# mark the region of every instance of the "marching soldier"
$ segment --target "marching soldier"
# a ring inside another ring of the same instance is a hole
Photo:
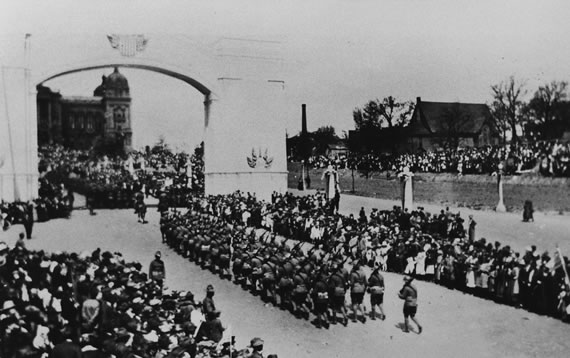
[[[356,322],[358,318],[358,311],[361,311],[363,323],[366,321],[366,310],[363,304],[363,300],[366,289],[367,282],[365,274],[361,268],[360,261],[356,261],[353,265],[351,273],[350,272],[351,301],[353,313],[353,321]]]
[[[329,295],[332,311],[333,309],[333,323],[335,323],[337,319],[337,313],[341,313],[343,318],[343,325],[347,326],[348,320],[345,304],[346,282],[345,277],[340,267],[339,268],[336,263],[333,268],[333,272],[329,279],[328,286],[329,284]]]
[[[380,313],[380,319],[385,320],[386,316],[383,309],[383,302],[385,286],[384,285],[384,279],[380,272],[378,267],[376,267],[371,274],[368,280],[368,284],[369,288],[371,309],[370,316],[372,320],[376,320],[376,308],[377,306]]]
[[[422,334],[422,327],[419,323],[415,316],[417,312],[417,290],[415,286],[411,284],[413,278],[406,276],[404,278],[404,285],[399,293],[399,297],[404,300],[404,305],[403,309],[404,317],[405,321],[404,332],[409,332],[409,317],[417,325],[418,329],[418,334]]]
[[[328,309],[329,297],[327,283],[327,276],[325,271],[318,273],[316,278],[313,284],[313,287],[311,291],[313,303],[314,303],[313,311],[317,318],[317,326],[318,328],[322,327],[329,328],[328,313]]]
[[[295,269],[295,273],[293,277],[294,288],[293,291],[293,313],[297,315],[303,315],[307,319],[309,318],[309,314],[310,310],[307,306],[308,290],[307,285],[308,275],[304,272],[302,272],[301,267],[297,266]]]

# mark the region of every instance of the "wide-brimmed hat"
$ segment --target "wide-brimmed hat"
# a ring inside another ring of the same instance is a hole
[[[250,347],[258,347],[263,345],[264,343],[264,342],[261,338],[257,337],[254,337],[250,342]]]

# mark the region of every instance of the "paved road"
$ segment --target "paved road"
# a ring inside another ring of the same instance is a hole
[[[264,304],[258,299],[233,284],[197,267],[162,245],[159,238],[158,215],[152,208],[149,212],[149,225],[138,224],[132,210],[100,210],[98,216],[90,217],[86,211],[76,211],[70,220],[60,219],[36,225],[32,240],[27,242],[29,248],[53,251],[90,251],[100,247],[104,250],[121,251],[127,260],[138,260],[147,268],[156,250],[162,250],[167,270],[167,284],[170,288],[191,290],[199,300],[204,296],[206,284],[212,283],[217,289],[215,300],[222,311],[222,320],[229,324],[240,346],[245,346],[251,337],[258,336],[265,338],[267,353],[277,353],[281,358],[292,357],[376,357],[383,356],[406,357],[539,357],[567,357],[570,350],[570,325],[558,321],[480,299],[428,283],[418,282],[419,298],[419,317],[426,330],[420,335],[402,333],[398,326],[403,320],[401,316],[401,301],[395,296],[401,285],[401,275],[385,274],[387,287],[385,307],[388,317],[386,321],[369,321],[365,324],[349,323],[348,327],[333,326],[328,330],[317,330],[310,322],[296,319],[288,313]],[[0,239],[13,244],[21,227],[15,227],[8,231],[0,233]],[[343,205],[349,204],[350,197],[343,196]]]
[[[464,208],[449,208],[453,212],[460,212],[463,218],[467,221],[468,215],[472,215],[477,223],[476,232],[477,239],[483,237],[491,242],[498,241],[505,245],[510,245],[515,251],[524,252],[525,246],[536,245],[540,253],[547,250],[552,254],[558,244],[564,255],[570,256],[570,216],[562,215],[547,215],[540,213],[534,213],[535,222],[522,223],[522,214],[514,213],[499,213],[491,211],[483,211]],[[340,204],[340,212],[344,214],[352,213],[357,215],[362,206],[368,215],[373,207],[382,210],[390,209],[395,205],[402,205],[397,201],[342,194]],[[423,206],[427,212],[436,213],[445,208],[437,205],[424,203],[416,203],[416,206]],[[314,193],[314,191],[302,192],[289,190],[296,194]]]

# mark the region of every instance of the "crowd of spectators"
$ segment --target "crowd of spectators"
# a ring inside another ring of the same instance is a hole
[[[196,302],[191,292],[177,292],[164,289],[147,276],[140,263],[126,261],[120,253],[102,252],[98,249],[91,253],[50,253],[26,250],[25,242],[19,240],[11,251],[5,243],[0,244],[0,356],[9,358],[25,357],[30,358],[109,357],[124,358],[203,357],[246,357],[251,349],[236,350],[233,337],[219,344],[209,339],[200,302]]]
[[[352,153],[331,158],[324,156],[313,156],[308,159],[308,164],[315,168],[326,168],[331,161],[339,169],[355,169],[367,171],[402,171],[404,167],[408,167],[413,172],[474,174],[491,174],[497,171],[498,163],[503,163],[505,172],[509,174],[518,174],[528,172],[535,172],[545,176],[566,177],[570,176],[570,143],[563,144],[556,142],[536,142],[515,147],[505,146],[495,146],[460,148],[456,150],[426,151],[413,154],[400,154],[396,155],[386,154],[360,154]]]
[[[38,198],[32,201],[26,202],[21,201],[11,202],[0,201],[0,226],[4,231],[8,230],[11,226],[18,224],[23,224],[26,229],[28,238],[31,236],[31,231],[34,221],[43,222],[58,218],[67,218],[71,215],[74,199],[73,193],[67,190],[62,185],[56,185],[44,178],[40,178],[39,183]]]
[[[186,153],[174,153],[166,147],[157,147],[143,151],[133,151],[125,157],[117,157],[98,156],[89,151],[72,150],[59,146],[46,146],[39,149],[39,167],[40,175],[48,181],[57,185],[64,184],[67,189],[90,197],[94,207],[117,208],[132,207],[134,195],[142,190],[147,196],[164,196],[172,201],[172,206],[182,203],[187,195],[191,193],[201,193],[204,189],[202,149],[198,148],[190,158]]]
[[[183,206],[188,195],[192,193],[204,193],[203,148],[199,146],[190,157],[185,153],[174,153],[166,147],[160,146],[142,151],[132,151],[127,157],[98,155],[91,151],[70,149],[57,145],[41,146],[38,151],[39,187],[37,198],[29,202],[0,202],[0,225],[4,231],[16,224],[33,225],[34,221],[43,222],[57,218],[70,218],[75,200],[74,192],[85,195],[91,208],[132,208],[134,204],[134,197],[139,192],[159,198],[170,206]]]
[[[312,244],[322,252],[320,258],[327,257],[333,261],[342,252],[342,260],[350,259],[384,271],[402,273],[503,303],[523,308],[536,313],[554,316],[567,321],[570,301],[570,287],[563,262],[568,263],[567,257],[562,257],[558,250],[553,253],[540,252],[533,246],[520,253],[499,242],[476,237],[474,231],[469,230],[473,218],[466,224],[460,214],[445,210],[432,214],[420,208],[411,212],[395,207],[391,210],[373,210],[367,215],[363,208],[358,216],[335,214],[322,194],[297,197],[290,194],[275,194],[271,203],[257,201],[254,197],[247,195],[234,195],[210,197],[190,203],[192,210],[178,222],[178,239],[186,242],[198,239],[210,250],[210,240],[216,233],[208,235],[208,225],[200,222],[200,215],[210,215],[237,226],[249,226],[255,228],[263,228],[282,237]],[[332,261],[320,262],[317,267],[330,265]],[[192,231],[196,217],[198,231]],[[222,243],[214,246],[219,250]]]

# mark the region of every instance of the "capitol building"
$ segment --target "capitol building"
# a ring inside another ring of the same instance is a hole
[[[53,91],[48,87],[41,85],[37,87],[38,145],[58,144],[75,149],[100,149],[106,151],[128,151],[132,148],[131,100],[128,81],[124,75],[115,67],[113,72],[107,76],[102,76],[102,82],[94,91],[92,97],[80,96],[62,96],[58,91]]]

